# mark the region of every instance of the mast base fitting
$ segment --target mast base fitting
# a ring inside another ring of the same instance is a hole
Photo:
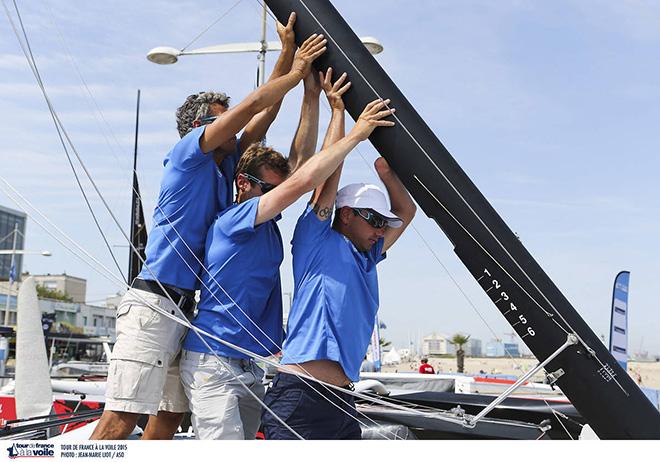
[[[560,368],[555,371],[551,373],[546,373],[546,378],[549,384],[553,390],[555,389],[554,385],[560,377],[562,377],[565,373],[565,371],[561,368]]]

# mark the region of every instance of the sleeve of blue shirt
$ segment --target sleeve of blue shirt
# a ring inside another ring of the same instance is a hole
[[[297,242],[301,243],[305,241],[318,242],[319,239],[323,239],[323,236],[330,232],[332,219],[322,220],[321,221],[308,203],[305,210],[298,220],[291,243],[293,244]]]
[[[218,227],[222,232],[226,236],[233,241],[238,242],[250,237],[255,231],[255,222],[259,201],[259,197],[255,197],[240,204],[234,204],[220,213],[217,218],[217,222],[214,226]]]
[[[183,170],[192,170],[210,161],[213,161],[213,153],[203,153],[199,145],[200,139],[205,129],[205,125],[194,129],[187,134],[177,143],[166,159],[171,162],[176,169]]]

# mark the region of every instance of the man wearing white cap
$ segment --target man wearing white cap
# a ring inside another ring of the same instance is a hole
[[[337,191],[341,170],[341,166],[315,191],[307,208],[298,221],[292,241],[295,294],[287,325],[287,338],[283,348],[282,364],[286,366],[277,374],[265,399],[265,404],[304,439],[361,439],[361,433],[352,396],[326,387],[308,379],[302,380],[297,374],[308,375],[329,384],[350,389],[353,382],[359,380],[359,370],[370,340],[379,303],[376,265],[385,258],[385,252],[395,243],[414,216],[416,208],[410,196],[384,158],[375,161],[375,169],[387,190],[392,206],[388,207],[386,197],[377,186],[363,183],[351,184]],[[267,439],[296,439],[295,435],[267,412],[262,412],[262,421]],[[343,120],[340,128],[332,133],[336,136],[343,136]],[[336,198],[335,220],[329,223]]]

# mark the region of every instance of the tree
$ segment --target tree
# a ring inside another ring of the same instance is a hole
[[[449,341],[451,344],[457,346],[456,356],[457,362],[457,373],[464,373],[464,361],[465,353],[462,347],[469,342],[470,335],[455,334]]]
[[[38,297],[40,298],[56,300],[67,302],[73,302],[73,299],[67,294],[55,289],[50,289],[45,287],[41,285],[37,285],[36,288]]]
[[[384,337],[380,337],[380,347],[383,348],[387,347],[391,345],[391,341],[386,340]]]

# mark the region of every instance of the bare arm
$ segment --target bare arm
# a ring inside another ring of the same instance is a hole
[[[304,78],[304,93],[299,122],[290,150],[288,160],[291,173],[292,174],[309,159],[316,149],[318,134],[319,110],[319,96],[321,88],[315,72],[311,72]]]
[[[393,126],[395,122],[380,120],[391,114],[393,110],[382,110],[387,101],[376,100],[368,104],[348,136],[327,147],[314,156],[291,176],[281,184],[261,197],[258,207],[255,225],[265,222],[275,217],[305,193],[310,191],[317,187],[331,175],[354,147],[360,142],[366,139],[377,126]]]
[[[380,157],[375,162],[375,168],[381,180],[386,187],[391,204],[391,211],[403,220],[403,224],[398,228],[387,227],[384,236],[384,243],[382,253],[385,253],[399,238],[412,220],[416,212],[416,207],[410,195],[399,178],[384,158]]]
[[[329,68],[325,76],[322,76],[322,86],[326,94],[332,110],[332,114],[328,129],[324,140],[323,149],[333,144],[343,137],[345,132],[345,113],[343,101],[341,97],[347,91],[350,86],[350,82],[341,87],[347,76],[345,72],[333,85],[331,84],[332,68]],[[331,216],[343,166],[343,161],[332,174],[324,182],[315,189],[310,202],[311,207],[320,220],[324,221]]]
[[[246,97],[243,101],[220,116],[212,123],[208,125],[200,140],[200,146],[203,152],[209,152],[215,149],[238,133],[257,113],[281,100],[286,93],[298,84],[311,68],[311,63],[326,50],[325,45],[326,41],[323,36],[314,34],[304,42],[296,56],[290,71],[286,74],[272,80],[261,86]]]
[[[282,46],[282,50],[267,82],[269,82],[288,73],[291,69],[296,48],[293,27],[296,17],[296,13],[291,13],[286,27],[277,22],[277,30]],[[268,129],[275,119],[280,109],[283,99],[280,100],[255,115],[246,126],[240,138],[240,144],[242,151],[251,144],[264,138]]]

